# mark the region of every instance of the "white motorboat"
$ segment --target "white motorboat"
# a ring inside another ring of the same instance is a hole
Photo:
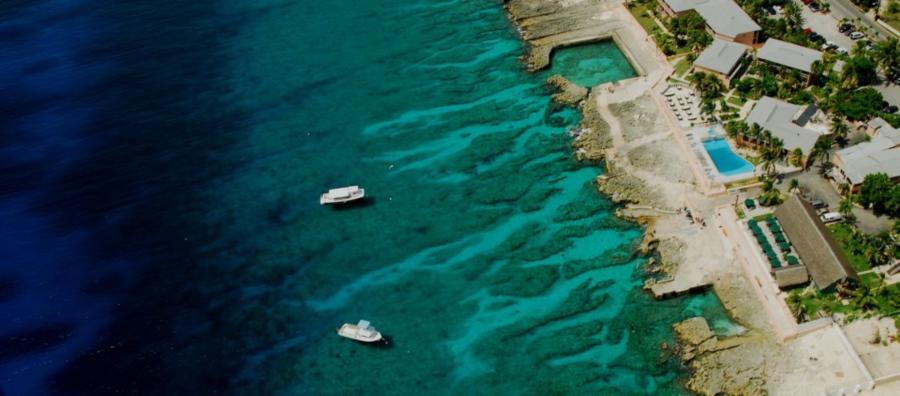
[[[360,320],[356,325],[345,323],[337,330],[339,336],[366,343],[372,343],[380,341],[383,339],[382,334],[372,327],[369,321],[364,320]]]
[[[320,200],[321,205],[340,203],[344,203],[364,198],[365,194],[365,190],[356,186],[350,186],[346,187],[332,189],[321,195]]]

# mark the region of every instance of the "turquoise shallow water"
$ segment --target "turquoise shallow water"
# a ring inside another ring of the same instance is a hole
[[[669,325],[680,318],[719,309],[711,295],[655,304],[639,291],[641,259],[633,254],[641,229],[612,217],[612,204],[597,194],[592,182],[602,168],[573,161],[566,130],[578,121],[577,111],[552,107],[542,81],[557,72],[589,86],[635,75],[615,46],[607,43],[558,51],[550,70],[529,76],[515,59],[523,50],[500,7],[495,3],[406,1],[375,5],[341,1],[284,8],[247,25],[232,44],[235,105],[261,118],[247,133],[243,154],[255,160],[208,192],[217,209],[207,219],[211,225],[234,233],[222,240],[223,260],[238,269],[242,280],[236,284],[248,298],[228,313],[228,321],[247,325],[236,342],[254,357],[241,364],[234,385],[256,394],[291,389],[312,393],[341,394],[375,389],[388,394],[440,394],[466,391],[482,394],[544,394],[550,392],[679,393],[679,367],[657,348],[670,337]],[[365,348],[334,336],[335,326],[367,318],[395,341],[391,349]],[[314,198],[328,187],[361,183],[373,197],[369,205],[338,210],[319,207]],[[257,253],[248,261],[242,250],[252,247]]]
[[[565,70],[566,76],[570,81],[586,87],[591,87],[604,82],[638,76],[624,55],[613,41],[608,40],[599,43],[579,46],[556,51],[552,59],[553,67],[560,70]]]
[[[123,97],[90,98],[106,111],[94,137],[103,150],[90,152],[38,208],[60,207],[68,223],[95,222],[103,227],[91,240],[111,242],[102,253],[123,275],[104,267],[86,289],[103,297],[102,320],[80,314],[72,328],[87,322],[107,329],[82,336],[69,354],[53,358],[69,367],[53,381],[60,394],[353,394],[680,394],[681,367],[659,345],[671,341],[671,323],[703,313],[724,333],[733,331],[714,296],[708,294],[656,302],[640,291],[643,258],[634,254],[642,229],[613,217],[614,206],[592,184],[602,165],[575,162],[566,130],[578,124],[578,111],[552,105],[543,82],[557,72],[587,86],[635,75],[611,42],[556,51],[551,69],[529,75],[515,59],[524,51],[498,2],[437,2],[420,0],[303,2],[224,0],[163,9],[125,1],[96,8],[101,21],[122,21],[130,26],[108,25],[115,45],[100,45],[82,54],[135,63],[89,91],[122,93]],[[336,326],[366,318],[394,340],[391,348],[368,348],[335,336]],[[370,198],[365,204],[344,208],[320,207],[317,196],[329,188],[354,184],[365,186]],[[38,375],[28,370],[27,389],[37,389]]]

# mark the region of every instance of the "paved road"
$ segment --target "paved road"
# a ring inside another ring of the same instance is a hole
[[[870,28],[870,32],[878,32],[879,34],[877,38],[878,40],[893,36],[890,32],[874,21],[871,16],[864,13],[848,0],[827,0],[831,5],[831,10],[830,12],[836,20],[846,18],[855,20],[859,18],[861,23]]]

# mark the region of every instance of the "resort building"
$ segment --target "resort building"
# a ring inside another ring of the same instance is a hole
[[[858,281],[858,276],[838,248],[829,231],[820,220],[812,206],[798,197],[794,195],[776,209],[774,213],[804,264],[809,274],[819,290],[832,290],[836,284],[847,281]]]
[[[799,71],[808,76],[811,74],[813,62],[821,61],[823,55],[821,52],[808,48],[776,39],[768,39],[758,52],[757,59],[767,62],[783,69],[791,69]]]
[[[744,45],[716,38],[715,38],[710,46],[705,49],[696,59],[693,64],[695,69],[701,71],[708,72],[720,78],[728,85],[734,76],[739,73],[741,62],[747,52],[748,47]]]
[[[854,191],[860,186],[866,175],[877,173],[885,173],[895,182],[900,182],[900,130],[892,127],[880,118],[870,123],[872,139],[868,141],[835,152],[832,161],[835,167],[832,173],[836,181],[850,185]]]
[[[756,124],[769,131],[772,135],[781,139],[785,149],[790,153],[799,148],[803,152],[804,163],[811,153],[815,144],[821,137],[831,133],[823,121],[824,116],[814,104],[804,106],[796,105],[770,97],[762,97],[745,120],[748,125]]]
[[[804,265],[792,265],[775,270],[773,274],[775,281],[779,288],[783,289],[805,284],[809,282],[809,278],[808,271]]]
[[[661,11],[671,17],[682,16],[691,11],[695,11],[706,21],[707,29],[715,38],[751,45],[758,43],[761,28],[741,7],[731,0],[663,0],[659,2]]]

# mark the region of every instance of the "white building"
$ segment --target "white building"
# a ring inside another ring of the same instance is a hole
[[[854,190],[861,184],[867,174],[884,173],[896,182],[900,181],[900,129],[894,128],[878,117],[868,124],[874,125],[873,136],[870,141],[861,143],[835,152],[833,159],[835,166],[833,174],[836,180],[850,185]]]

